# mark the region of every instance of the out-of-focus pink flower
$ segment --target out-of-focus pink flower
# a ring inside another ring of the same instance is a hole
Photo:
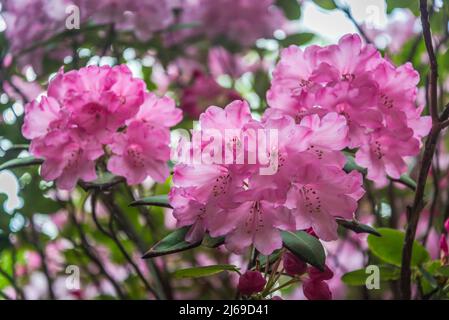
[[[367,32],[368,36],[371,40],[375,42],[380,38],[387,40],[386,49],[390,52],[396,54],[401,50],[408,40],[409,40],[418,32],[415,28],[417,17],[408,9],[404,9],[406,10],[401,10],[401,16],[390,19],[385,29],[379,29],[373,26],[362,25],[362,28]]]
[[[12,75],[11,80],[12,85],[5,81],[3,85],[3,88],[6,94],[16,100],[20,100],[27,99],[27,101],[31,101],[37,98],[38,95],[42,93],[43,90],[39,84],[35,82],[28,82],[24,80],[20,77],[16,75]]]
[[[239,279],[238,288],[241,294],[246,295],[251,295],[255,293],[261,292],[264,288],[266,281],[260,272],[256,271],[246,271]]]
[[[296,256],[289,252],[285,252],[283,256],[283,261],[282,259],[284,270],[285,268],[286,273],[292,276],[295,276],[304,274],[307,270],[307,264],[303,261],[296,257]]]
[[[72,0],[79,6],[83,20],[91,20],[98,24],[109,24],[113,23],[116,29],[122,31],[133,31],[140,41],[147,41],[153,36],[154,32],[164,30],[174,23],[173,6],[169,1],[160,1],[156,2],[149,0],[134,1],[132,0],[101,0],[97,1],[81,0]]]
[[[180,23],[195,23],[200,25],[188,30],[183,30],[171,33],[168,42],[176,42],[195,35],[205,35],[212,40],[217,38],[224,37],[228,39],[244,46],[251,46],[257,39],[265,37],[272,37],[273,32],[277,29],[281,28],[285,20],[281,10],[275,6],[273,0],[262,0],[258,1],[246,0],[217,0],[213,1],[205,0],[184,1],[180,18]]]
[[[449,218],[445,221],[444,225],[446,232],[449,233]]]
[[[64,210],[61,210],[51,215],[50,216],[50,217],[52,221],[60,231],[64,226],[65,226],[69,219],[68,214],[68,212]]]
[[[209,106],[214,105],[225,105],[236,99],[240,99],[240,95],[236,91],[222,87],[216,82],[214,78],[200,72],[196,72],[192,84],[183,89],[180,104],[181,108],[193,119],[197,119],[202,112]]]
[[[257,64],[253,65],[247,65],[244,61],[243,57],[237,54],[233,54],[222,47],[214,47],[209,50],[208,59],[208,66],[211,73],[215,78],[222,75],[228,75],[233,78],[237,78],[249,71],[253,71],[257,68]]]

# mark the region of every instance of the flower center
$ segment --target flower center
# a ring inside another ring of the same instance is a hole
[[[126,152],[127,157],[130,162],[134,167],[139,168],[143,168],[145,165],[145,160],[143,156],[142,149],[139,145],[133,144],[131,144],[128,148]]]

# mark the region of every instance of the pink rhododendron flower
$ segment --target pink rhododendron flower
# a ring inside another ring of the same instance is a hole
[[[170,193],[170,199],[179,226],[192,226],[187,237],[190,242],[199,241],[206,231],[213,237],[224,236],[226,249],[240,254],[252,244],[263,254],[269,254],[282,246],[280,230],[302,230],[312,227],[318,236],[325,240],[336,240],[336,224],[335,217],[351,218],[357,207],[357,202],[363,194],[361,173],[356,172],[346,173],[342,170],[346,160],[340,151],[347,143],[347,127],[345,117],[334,113],[325,114],[322,118],[316,114],[304,117],[300,123],[296,123],[291,117],[273,112],[269,114],[261,121],[257,121],[252,118],[248,104],[242,101],[235,101],[223,109],[211,106],[200,117],[201,130],[213,129],[222,135],[212,141],[202,137],[199,148],[204,151],[214,142],[221,142],[214,152],[231,150],[235,156],[246,152],[251,144],[246,144],[245,134],[255,129],[275,130],[278,134],[278,145],[263,144],[248,134],[249,140],[258,142],[259,153],[274,161],[272,174],[263,175],[257,170],[265,166],[259,160],[252,164],[248,162],[238,163],[234,157],[230,163],[180,163],[175,166],[173,181],[175,186]],[[225,136],[228,129],[237,130],[237,133]]]
[[[72,189],[79,179],[86,181],[96,180],[96,160],[104,155],[105,146],[109,145],[112,155],[107,165],[111,172],[126,177],[130,184],[140,183],[149,175],[158,181],[164,181],[169,174],[167,164],[170,155],[169,144],[169,128],[181,121],[181,111],[175,108],[174,101],[166,97],[158,98],[153,94],[145,93],[145,85],[143,81],[132,77],[130,70],[124,65],[113,67],[98,67],[92,66],[64,73],[61,69],[49,84],[47,95],[28,104],[25,109],[25,119],[22,131],[25,137],[32,140],[30,150],[35,157],[45,159],[40,172],[45,180],[56,180],[57,186],[63,189]]]
[[[325,47],[310,46],[304,50],[294,46],[284,49],[281,54],[281,58],[274,71],[271,87],[267,94],[267,99],[272,111],[267,110],[269,115],[278,112],[291,116],[299,123],[303,117],[315,113],[322,117],[325,113],[335,112],[345,117],[349,128],[346,147],[353,149],[359,149],[355,158],[358,164],[368,169],[368,178],[375,181],[378,186],[384,184],[388,175],[396,179],[407,170],[405,163],[407,157],[418,154],[421,139],[427,135],[431,126],[431,118],[421,116],[422,106],[417,107],[417,87],[419,76],[410,63],[396,67],[380,56],[379,52],[372,45],[363,45],[359,35],[345,35],[338,44]]]
[[[170,150],[168,146],[169,140],[169,132],[162,128],[153,128],[149,124],[139,121],[133,121],[128,126],[125,132],[115,133],[113,141],[110,145],[113,155],[108,163],[108,169],[113,173],[126,177],[127,181],[130,185],[141,183],[148,176],[159,182],[164,182],[169,174],[169,170],[167,162],[170,156]]]

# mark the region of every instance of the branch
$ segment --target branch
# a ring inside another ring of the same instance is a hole
[[[424,200],[425,187],[428,175],[432,162],[438,139],[442,126],[439,121],[437,104],[438,104],[437,80],[438,78],[438,66],[432,42],[432,36],[430,27],[428,10],[427,5],[427,0],[420,0],[421,19],[423,28],[423,34],[430,62],[429,88],[430,92],[429,98],[430,110],[433,124],[425,145],[424,153],[422,158],[416,190],[413,205],[407,208],[408,220],[402,254],[401,275],[400,284],[401,288],[402,298],[409,300],[411,297],[411,267],[412,249],[421,212],[425,205]]]
[[[126,296],[120,286],[111,275],[107,272],[102,263],[97,257],[91,250],[91,247],[85,235],[82,227],[79,222],[78,222],[74,213],[72,210],[68,210],[70,217],[72,221],[75,226],[81,241],[81,246],[84,251],[88,257],[92,260],[102,274],[107,278],[114,288],[117,294],[120,299],[126,299]]]
[[[349,20],[353,23],[357,30],[363,38],[367,44],[371,44],[372,42],[367,35],[365,31],[359,24],[355,19],[349,7],[347,6],[342,6],[338,4],[335,0],[332,0],[336,8],[344,13],[345,13]]]
[[[100,231],[112,240],[119,249],[121,253],[125,259],[132,267],[140,279],[143,283],[146,289],[154,295],[156,299],[160,299],[159,294],[153,289],[145,278],[140,269],[135,263],[117,237],[113,226],[114,218],[113,213],[111,213],[109,224],[109,231],[103,228],[99,222],[97,218],[96,209],[97,196],[96,192],[92,192],[91,198],[92,216],[95,224]]]
[[[32,241],[41,259],[42,263],[42,268],[47,281],[48,285],[49,296],[51,300],[55,300],[56,298],[53,288],[53,280],[50,274],[47,264],[46,256],[45,252],[40,243],[39,238],[34,222],[33,217],[30,218],[31,235]]]

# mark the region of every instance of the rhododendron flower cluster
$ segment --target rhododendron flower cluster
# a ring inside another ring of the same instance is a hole
[[[282,12],[279,8],[274,6],[274,0],[261,0],[257,1],[249,0],[186,0],[180,7],[182,11],[180,18],[180,23],[191,24],[200,24],[196,28],[176,32],[167,39],[171,42],[176,42],[185,38],[202,34],[206,35],[208,38],[213,39],[224,37],[243,46],[248,46],[255,42],[257,39],[265,37],[272,37],[274,31],[281,26],[285,18]]]
[[[430,117],[420,115],[424,106],[416,106],[417,87],[419,76],[410,63],[397,67],[387,60],[381,57],[380,53],[371,45],[363,45],[359,35],[345,35],[338,44],[325,47],[310,46],[303,50],[296,46],[292,46],[282,51],[281,58],[274,71],[270,90],[267,94],[267,99],[272,112],[290,115],[299,123],[306,115],[336,113],[346,118],[348,131],[346,148],[355,151],[355,159],[359,165],[368,169],[367,177],[380,185],[385,184],[387,175],[397,180],[407,170],[406,159],[418,154],[421,138],[428,134],[431,124]]]
[[[108,160],[107,167],[110,172],[125,177],[129,184],[141,183],[148,175],[157,181],[163,182],[169,174],[167,164],[170,154],[168,146],[169,140],[169,128],[181,120],[181,111],[175,108],[174,100],[166,97],[159,98],[145,90],[145,84],[142,80],[133,77],[130,70],[124,65],[113,67],[106,66],[100,67],[92,66],[65,73],[62,68],[49,84],[47,94],[29,103],[25,109],[25,119],[22,131],[24,136],[31,140],[30,152],[36,157],[44,160],[41,169],[41,174],[45,180],[56,180],[57,186],[63,189],[72,189],[78,180],[91,181],[97,179],[96,162],[101,159]]]
[[[239,100],[231,103],[224,110],[214,106],[209,107],[200,117],[201,130],[214,129],[222,132],[231,129],[236,133],[232,136],[224,134],[219,148],[212,151],[218,153],[222,147],[231,149],[236,158],[242,153],[253,151],[246,142],[248,138],[254,142],[253,128],[278,131],[278,144],[264,143],[257,139],[258,153],[272,160],[268,165],[274,166],[269,174],[261,174],[260,169],[268,166],[259,159],[254,163],[237,164],[235,161],[228,164],[218,161],[211,163],[180,163],[175,167],[173,179],[174,185],[169,196],[179,226],[192,226],[187,236],[188,241],[195,242],[201,239],[206,231],[213,237],[225,236],[225,245],[231,251],[240,253],[252,244],[263,254],[269,254],[282,246],[280,230],[303,230],[311,227],[322,240],[332,240],[337,238],[335,217],[352,218],[357,206],[357,202],[363,194],[361,173],[356,172],[346,173],[343,169],[346,160],[340,151],[346,144],[348,128],[345,117],[336,113],[329,113],[321,117],[316,114],[306,116],[298,123],[289,115],[269,114],[260,121],[253,120],[248,103]],[[208,153],[212,141],[207,137],[201,136],[201,151]]]

